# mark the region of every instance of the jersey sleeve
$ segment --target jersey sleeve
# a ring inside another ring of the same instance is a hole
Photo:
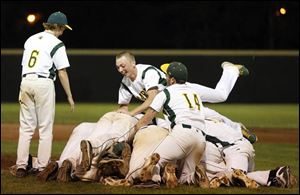
[[[55,52],[52,58],[53,58],[53,62],[57,70],[63,69],[69,67],[70,67],[70,65],[67,55],[65,46],[62,46],[58,48]]]
[[[132,96],[132,94],[121,84],[119,89],[118,104],[129,104],[131,100]]]
[[[164,92],[163,91],[159,93],[155,96],[155,97],[150,105],[151,108],[158,112],[160,112],[163,108],[163,106],[166,100],[166,96]]]
[[[155,70],[154,69],[150,69],[149,71],[148,69],[145,75],[145,78],[143,80],[145,86],[145,90],[147,91],[151,88],[156,87],[158,87],[159,83],[160,77],[159,73]]]

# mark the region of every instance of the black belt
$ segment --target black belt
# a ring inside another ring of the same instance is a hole
[[[183,128],[187,128],[191,129],[193,127],[191,125],[185,124],[181,124]],[[174,123],[173,121],[170,126],[172,128],[176,125],[175,121]]]
[[[211,136],[207,134],[205,135],[206,141],[208,141],[212,143],[218,147],[217,143],[221,144],[223,147],[231,146],[235,144],[227,142],[226,141],[222,141],[219,139],[213,136]],[[202,133],[204,133],[203,131]]]
[[[23,77],[25,77],[30,74],[35,74],[39,77],[37,78],[49,78],[41,75],[39,75],[35,73],[26,73],[28,74],[24,74]]]
[[[185,124],[181,124],[183,128],[187,128],[190,129],[193,127],[191,125]],[[172,122],[170,126],[171,126],[172,129],[176,124],[175,122],[174,122]]]
[[[193,127],[191,125],[183,124],[182,123],[182,127],[185,128],[191,129]]]

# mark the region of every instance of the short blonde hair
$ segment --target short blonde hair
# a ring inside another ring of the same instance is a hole
[[[45,30],[60,30],[64,28],[66,27],[64,25],[54,24],[47,23],[43,23],[43,26]]]
[[[134,55],[130,52],[126,51],[124,51],[116,55],[116,60],[118,60],[120,58],[124,56],[130,60],[131,61],[135,63],[136,63]]]

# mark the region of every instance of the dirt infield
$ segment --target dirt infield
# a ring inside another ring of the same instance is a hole
[[[259,128],[255,128],[255,133],[259,139],[259,143],[299,143],[299,129],[283,129]],[[76,124],[72,125],[68,124],[55,124],[54,127],[54,140],[63,140],[67,141],[73,130]],[[1,124],[1,140],[18,140],[18,136],[19,134],[18,130],[19,126],[18,124]],[[8,167],[14,164],[16,159],[16,154],[11,156],[7,155],[3,156],[1,154],[1,169],[8,169]],[[34,141],[38,139],[38,133],[37,130],[33,137]]]
[[[255,129],[255,133],[258,137],[259,138],[259,142],[266,143],[299,143],[299,130],[297,129],[282,129],[260,128],[253,128]],[[77,124],[72,125],[68,124],[57,124],[55,125],[54,126],[54,140],[65,140],[67,141],[72,131]],[[18,131],[19,125],[17,124],[1,124],[1,140],[17,140],[19,132]],[[36,131],[34,135],[33,139],[38,139],[38,132]]]

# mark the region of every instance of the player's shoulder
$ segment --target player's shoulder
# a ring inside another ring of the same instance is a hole
[[[62,41],[55,36],[51,34],[44,31],[42,32],[40,32],[33,35],[28,38],[26,42],[34,41],[38,41],[39,40],[43,41],[43,43],[47,43],[45,44],[49,46],[56,45],[62,43]]]
[[[146,64],[136,64],[137,69],[139,69],[144,70],[150,67],[154,67],[152,65]]]
[[[145,77],[146,73],[147,75],[149,71],[150,74],[155,74],[159,73],[162,76],[164,76],[164,74],[161,70],[156,67],[152,65],[146,64],[139,64],[137,65],[136,65],[139,72],[143,72],[142,73],[143,76],[141,77]]]

